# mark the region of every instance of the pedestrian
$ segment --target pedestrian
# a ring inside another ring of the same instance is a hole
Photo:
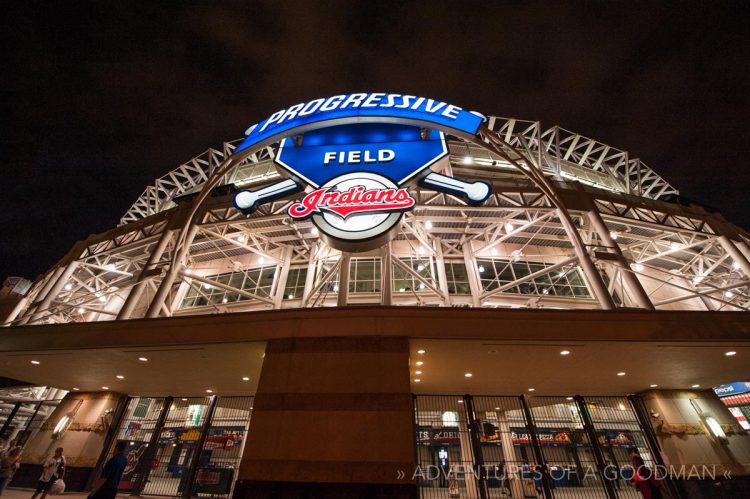
[[[35,492],[30,499],[36,499],[37,495],[42,494],[40,499],[45,499],[51,487],[56,481],[64,476],[65,468],[65,458],[63,455],[63,447],[57,447],[53,456],[48,457],[43,464],[43,470]]]
[[[127,443],[126,441],[118,441],[115,446],[113,455],[104,466],[99,480],[95,486],[93,491],[88,497],[88,499],[114,499],[118,491],[119,484],[124,470],[128,464],[128,460],[124,453]]]
[[[12,479],[13,476],[20,466],[21,447],[15,447],[4,453],[0,459],[0,496],[1,496]]]
[[[663,495],[661,489],[661,485],[657,480],[652,471],[645,464],[642,458],[636,454],[632,454],[631,459],[633,470],[633,474],[632,481],[634,486],[641,494],[644,499],[663,499]]]

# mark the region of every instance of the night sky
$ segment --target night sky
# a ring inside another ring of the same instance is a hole
[[[389,2],[378,0],[355,2],[137,2],[125,1],[4,2],[0,32],[2,207],[0,211],[0,280],[11,274],[33,279],[63,256],[75,241],[113,227],[148,183],[206,149],[242,136],[243,129],[281,108],[317,97],[360,91],[380,91],[421,95],[499,116],[541,121],[545,128],[556,124],[622,149],[643,160],[685,195],[718,209],[731,221],[750,229],[747,196],[750,180],[746,157],[750,148],[750,27],[747,2],[475,2]]]

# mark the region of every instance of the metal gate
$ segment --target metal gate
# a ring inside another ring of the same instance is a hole
[[[630,400],[624,397],[595,397],[565,396],[555,397],[418,395],[414,397],[416,444],[416,476],[422,498],[494,498],[503,497],[526,498],[636,499],[642,496],[631,485],[629,479],[632,475],[631,456],[636,454],[653,470],[655,464],[653,454]]]
[[[128,464],[119,487],[120,492],[135,495],[176,496],[189,497],[197,495],[204,496],[228,497],[232,490],[244,447],[252,408],[253,397],[172,397],[158,398],[136,397],[129,400],[114,437],[107,451],[108,456],[118,441],[127,441]]]

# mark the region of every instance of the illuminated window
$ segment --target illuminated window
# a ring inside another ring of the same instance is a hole
[[[445,267],[447,286],[449,293],[454,294],[471,294],[467,269],[463,262],[455,263],[446,262]]]
[[[422,280],[411,274],[398,265],[393,264],[393,291],[401,292],[408,291],[426,291],[430,289],[425,283],[425,281],[437,287],[437,283],[434,277],[434,264],[430,258],[417,258],[411,257],[409,258],[400,258],[399,261],[403,263],[408,267],[412,269],[414,273],[420,276]]]
[[[270,296],[277,267],[272,265],[241,271],[233,272],[203,277],[206,279],[230,286],[256,295],[266,297]],[[198,307],[209,305],[218,305],[235,302],[249,300],[250,298],[214,285],[193,280],[182,304],[182,308]]]
[[[301,299],[304,292],[304,288],[307,275],[307,268],[294,268],[289,270],[284,292],[284,299]]]
[[[350,260],[349,287],[349,293],[373,293],[380,292],[381,288],[381,263],[379,258],[354,258]]]
[[[582,277],[580,269],[576,267],[565,267],[538,276],[533,279],[507,289],[503,293],[541,295],[580,298],[592,298]],[[477,259],[477,266],[482,287],[486,291],[490,291],[543,270],[553,264],[529,262],[523,261],[519,262],[497,259]]]

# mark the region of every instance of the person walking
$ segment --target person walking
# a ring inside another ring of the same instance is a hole
[[[0,458],[0,497],[12,479],[13,476],[20,466],[21,447],[15,447],[3,453],[2,458]]]
[[[128,460],[124,452],[127,442],[123,441],[118,441],[115,446],[113,455],[104,466],[99,480],[95,486],[93,491],[88,497],[88,499],[114,499],[117,494],[118,489],[122,476],[124,470],[128,464]]]
[[[632,454],[631,458],[633,473],[632,481],[634,486],[641,494],[644,499],[663,499],[661,485],[654,475],[651,469],[646,466],[642,458],[636,454]]]
[[[31,498],[34,499],[41,493],[42,494],[40,499],[45,499],[51,487],[56,481],[64,476],[65,468],[65,458],[63,455],[63,447],[57,447],[53,456],[48,457],[46,461],[44,462],[42,474],[38,483],[37,488]]]

